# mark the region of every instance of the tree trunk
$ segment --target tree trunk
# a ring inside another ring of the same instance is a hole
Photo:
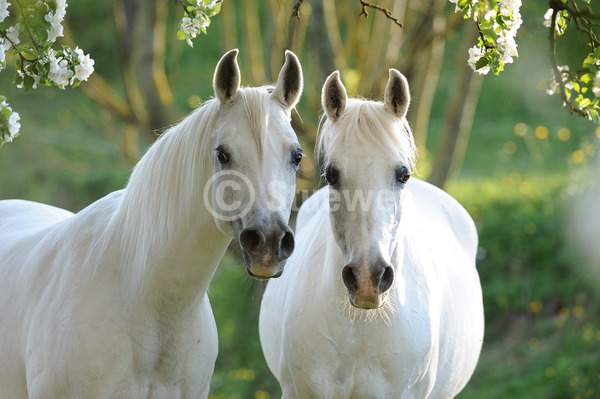
[[[312,0],[310,3],[312,7],[311,22],[308,28],[308,35],[312,48],[316,54],[318,69],[318,77],[317,82],[323,83],[329,74],[331,74],[336,68],[333,49],[329,36],[326,21],[324,4],[324,0]]]
[[[416,103],[415,112],[411,113],[415,115],[414,122],[414,134],[417,145],[425,147],[426,145],[429,120],[431,116],[431,111],[439,80],[445,49],[445,38],[442,36],[445,29],[445,19],[443,15],[436,15],[432,21],[432,30],[434,34],[427,51],[422,54],[423,63],[425,66],[417,79],[420,83],[420,94],[416,99]]]
[[[482,78],[465,63],[457,68],[457,76],[454,87],[450,94],[451,98],[447,107],[444,120],[444,126],[436,152],[431,173],[428,178],[429,182],[439,187],[444,187],[447,180],[457,174],[463,161],[466,150],[482,82]],[[459,54],[467,54],[467,50],[476,39],[476,31],[473,25],[469,24],[468,30],[464,36]]]

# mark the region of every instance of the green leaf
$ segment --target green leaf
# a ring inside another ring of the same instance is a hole
[[[16,86],[20,86],[24,83],[24,79],[23,78],[20,74],[16,73],[15,73],[13,82]]]
[[[477,70],[482,68],[488,65],[489,64],[489,60],[487,58],[483,57],[477,61],[475,65],[476,69]]]
[[[580,87],[578,83],[574,81],[570,81],[571,85],[576,92],[580,92]]]
[[[177,33],[177,39],[180,40],[184,40],[186,39],[186,35],[184,31],[181,28]]]
[[[504,30],[509,29],[504,21],[502,14],[498,14],[496,17],[496,21],[499,25],[502,30]]]
[[[585,84],[589,83],[589,82],[593,81],[594,77],[595,76],[590,73],[587,73],[580,75],[579,80]]]
[[[584,59],[582,66],[584,68],[588,68],[593,65],[594,65],[597,60],[598,62],[598,58],[594,53],[590,54]]]
[[[591,105],[591,101],[589,98],[580,96],[582,97],[580,97],[577,98],[576,103],[578,103],[581,108],[585,108]]]
[[[600,115],[597,110],[591,109],[589,110],[588,111],[588,116],[589,114],[591,120],[596,124],[600,124]]]
[[[492,39],[492,44],[493,42],[493,40],[497,39],[498,36],[496,32],[492,29],[482,29],[481,32],[486,38],[486,39],[488,38]],[[487,40],[485,41],[489,43],[489,40]]]
[[[35,84],[34,78],[28,75],[25,75],[24,80],[24,87],[26,91],[28,91],[32,89],[34,82]]]

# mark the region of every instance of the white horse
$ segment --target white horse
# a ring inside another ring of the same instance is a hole
[[[322,103],[325,113],[317,147],[323,155],[328,185],[309,198],[299,210],[296,233],[296,248],[281,279],[269,282],[262,301],[260,317],[260,339],[268,365],[280,383],[284,398],[416,398],[452,398],[460,392],[474,371],[482,345],[484,324],[481,287],[474,263],[478,240],[474,223],[462,206],[442,190],[422,181],[409,179],[415,156],[414,142],[405,117],[410,98],[406,79],[396,69],[391,69],[383,103],[349,98],[336,70],[326,81],[322,93]]]
[[[213,82],[216,96],[162,135],[136,166],[125,189],[102,198],[77,214],[46,205],[19,200],[0,201],[0,398],[207,398],[217,352],[217,331],[206,290],[231,239],[238,236],[249,275],[265,278],[280,275],[283,261],[293,251],[294,237],[287,224],[295,187],[295,175],[302,152],[290,123],[290,114],[302,92],[302,72],[297,57],[288,51],[275,88],[240,88],[240,73],[235,49],[225,54],[218,63]]]

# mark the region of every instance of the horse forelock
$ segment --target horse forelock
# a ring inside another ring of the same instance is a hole
[[[240,90],[240,101],[244,110],[244,114],[248,121],[250,129],[258,150],[259,159],[262,159],[265,146],[270,138],[269,123],[271,117],[270,112],[271,103],[272,99],[271,94],[274,90],[274,86],[269,85],[255,88],[251,87],[247,87]]]
[[[404,161],[410,169],[414,171],[416,160],[416,147],[410,127],[405,118],[400,119],[386,110],[382,102],[353,98],[349,98],[344,113],[335,122],[331,122],[325,115],[322,116],[317,141],[317,156],[323,159],[324,166],[330,162],[333,151],[338,148],[345,147],[347,143],[352,143],[352,148],[360,149],[361,153],[368,154],[375,151],[380,154],[389,154]]]

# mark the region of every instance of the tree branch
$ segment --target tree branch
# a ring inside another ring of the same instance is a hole
[[[549,37],[550,47],[550,56],[551,66],[557,82],[559,86],[559,91],[565,107],[569,113],[577,112],[581,116],[587,117],[587,113],[574,106],[567,96],[565,84],[562,77],[562,72],[557,65],[556,54],[556,21],[559,10],[554,7],[551,19],[550,33]]]
[[[397,25],[401,28],[403,26],[401,22],[397,18],[393,17],[393,16],[390,10],[375,4],[370,3],[364,0],[359,0],[361,4],[362,10],[360,14],[365,16],[365,18],[368,17],[368,13],[367,8],[372,8],[376,10],[381,11],[387,18],[391,20]]]
[[[303,2],[303,0],[297,0],[292,9],[292,17],[296,17],[299,21],[300,19],[300,14],[299,10]]]

